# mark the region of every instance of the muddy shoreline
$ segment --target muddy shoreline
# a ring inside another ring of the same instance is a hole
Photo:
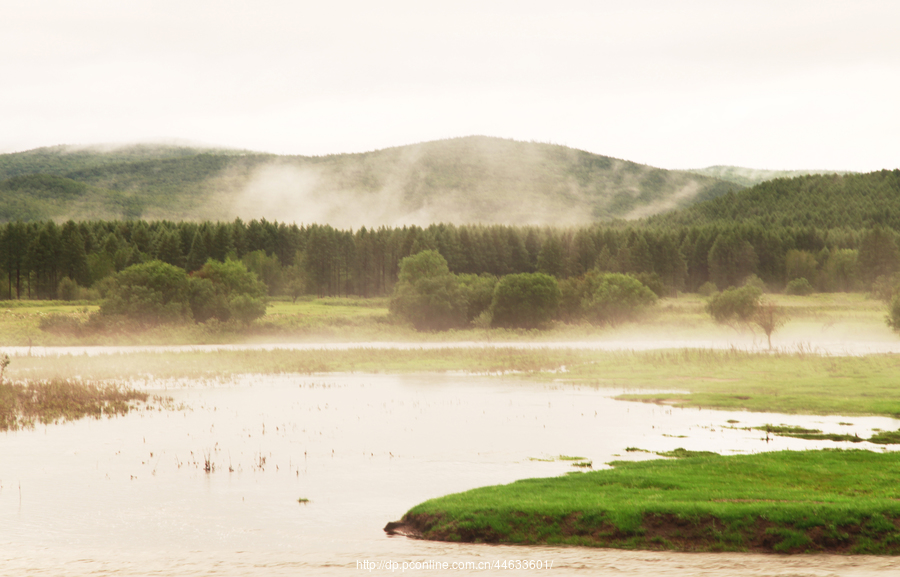
[[[453,522],[445,523],[439,514],[406,514],[400,521],[390,522],[383,528],[387,534],[431,541],[514,545],[572,545],[602,548],[689,552],[733,552],[775,554],[831,554],[844,555],[863,554],[900,555],[900,541],[897,537],[900,526],[900,517],[886,517],[895,531],[873,532],[868,526],[869,518],[856,523],[829,527],[823,526],[803,527],[803,519],[794,524],[776,524],[761,516],[751,519],[739,534],[725,535],[727,525],[717,518],[708,515],[695,519],[684,519],[672,514],[645,514],[639,529],[625,532],[608,522],[598,523],[587,522],[578,514],[569,515],[562,519],[534,519],[534,526],[558,526],[560,536],[551,540],[526,535],[516,539],[488,527],[474,528]],[[785,545],[788,533],[794,545]]]

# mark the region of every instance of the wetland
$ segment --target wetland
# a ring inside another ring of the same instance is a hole
[[[373,321],[369,340],[352,339],[338,327],[332,339],[207,339],[181,333],[162,345],[163,334],[86,343],[35,333],[46,340],[8,339],[11,361],[3,380],[15,386],[57,381],[129,391],[163,402],[132,402],[129,411],[73,420],[36,418],[0,434],[0,544],[6,553],[0,564],[5,574],[230,575],[361,574],[360,562],[552,560],[554,572],[632,575],[763,575],[892,574],[893,558],[867,555],[766,555],[746,552],[690,553],[603,549],[550,543],[526,546],[431,541],[386,535],[382,527],[420,504],[449,495],[531,479],[565,481],[623,469],[702,459],[745,458],[782,451],[865,450],[876,456],[893,453],[900,423],[900,396],[895,389],[900,347],[870,304],[850,296],[849,301],[783,300],[798,309],[769,352],[758,334],[711,326],[696,313],[696,301],[687,298],[646,324],[589,333],[578,327],[546,331],[462,331],[452,334],[379,334]],[[31,320],[11,313],[4,320],[28,332]]]

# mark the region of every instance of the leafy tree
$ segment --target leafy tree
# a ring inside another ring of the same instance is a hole
[[[632,320],[649,307],[657,303],[657,295],[640,281],[633,277],[618,273],[607,273],[598,276],[592,284],[594,285],[584,302],[583,307],[588,318],[592,323],[616,325],[628,320]]]
[[[768,301],[760,303],[757,309],[754,320],[757,325],[763,330],[767,337],[768,347],[771,351],[772,347],[771,337],[775,330],[784,324],[786,319],[781,311],[774,302]]]
[[[395,287],[389,306],[391,313],[411,323],[419,330],[444,330],[461,326],[466,322],[467,306],[465,295],[456,276],[450,273],[446,260],[435,250],[426,250],[414,255],[401,259],[399,281]]]
[[[800,278],[795,278],[789,281],[785,289],[785,294],[805,296],[813,293],[814,289],[807,279],[802,277]]]
[[[556,279],[548,274],[540,273],[521,273],[501,277],[495,289],[491,306],[492,321],[494,326],[503,327],[537,328],[549,322],[555,315],[558,309],[560,300],[560,290]]]
[[[896,294],[892,299],[888,308],[888,314],[886,318],[887,325],[895,331],[900,332],[900,294]]]
[[[230,260],[222,262],[211,259],[193,274],[191,289],[192,295],[191,303],[199,318],[210,318],[214,317],[223,322],[233,319],[246,324],[265,314],[267,289],[266,285],[262,282],[239,261]]]
[[[718,287],[713,283],[708,281],[699,287],[697,292],[702,296],[710,297],[718,292]]]
[[[630,275],[637,280],[643,285],[652,291],[657,297],[661,298],[665,297],[667,293],[670,293],[672,289],[666,287],[658,274],[655,273],[642,272]]]
[[[466,317],[467,321],[471,322],[484,312],[489,310],[491,305],[495,288],[498,281],[497,277],[487,274],[478,275],[468,274],[460,274],[458,278],[467,302],[467,310]]]
[[[57,296],[60,300],[71,301],[78,300],[80,296],[80,288],[76,282],[66,275],[59,283],[57,290]]]
[[[281,293],[284,282],[284,277],[282,267],[277,257],[273,256],[268,256],[264,251],[258,250],[246,254],[241,258],[241,262],[245,265],[247,269],[257,275],[257,277],[265,283],[269,291],[269,295],[273,296]]]
[[[188,301],[189,292],[187,275],[184,270],[157,260],[130,266],[116,274],[106,300],[101,304],[100,311],[101,315],[122,315],[144,323],[155,324],[170,322],[181,322],[191,318],[191,313]]]
[[[748,285],[738,288],[731,288],[712,296],[707,303],[707,310],[716,321],[725,324],[731,324],[737,322],[748,324],[752,321],[760,305],[760,299],[761,293],[760,289],[752,285]]]
[[[301,264],[294,264],[283,269],[283,276],[286,294],[292,298],[292,302],[296,303],[297,298],[306,293],[307,281],[303,268]]]

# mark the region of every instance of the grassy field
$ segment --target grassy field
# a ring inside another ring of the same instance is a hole
[[[895,482],[900,472],[900,453],[876,453],[865,451],[810,451],[731,456],[692,456],[675,460],[613,463],[614,469],[543,479],[529,479],[502,486],[486,487],[430,500],[411,509],[398,525],[390,524],[387,529],[435,540],[527,544],[559,544],[689,551],[822,552],[881,554],[900,554],[900,486]]]
[[[265,316],[245,327],[235,323],[210,323],[146,328],[115,326],[96,331],[78,329],[98,307],[96,303],[80,302],[75,304],[59,301],[0,301],[0,346],[163,344],[202,344],[262,342],[349,342],[384,341],[422,342],[479,341],[538,341],[691,339],[713,341],[739,341],[765,348],[766,338],[758,328],[721,326],[714,323],[704,309],[706,300],[696,295],[686,295],[673,299],[664,299],[639,322],[612,327],[555,323],[543,330],[468,329],[431,333],[421,333],[392,319],[388,312],[388,299],[332,298],[303,298],[294,303],[287,300],[272,300]],[[885,304],[859,294],[831,293],[805,297],[766,295],[781,308],[789,322],[772,336],[774,347],[830,336],[860,342],[898,340],[884,322]]]

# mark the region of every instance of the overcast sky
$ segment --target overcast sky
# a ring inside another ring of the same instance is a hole
[[[477,134],[556,143],[665,168],[685,168],[724,164],[773,169],[831,168],[868,171],[900,165],[900,1],[680,1],[676,0],[555,2],[506,1],[396,2],[173,0],[1,0],[0,21],[0,153],[43,146],[178,139],[285,154],[356,152],[442,138]]]

